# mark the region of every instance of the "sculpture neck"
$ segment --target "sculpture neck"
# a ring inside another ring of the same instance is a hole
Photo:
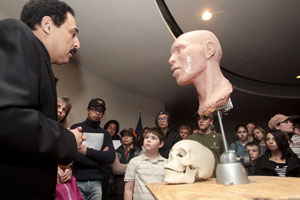
[[[196,88],[198,96],[199,103],[199,107],[198,112],[201,116],[209,114],[215,111],[215,109],[219,106],[225,105],[225,104],[229,98],[232,91],[232,86],[231,84],[222,74],[219,66],[210,66],[208,65],[205,70],[201,73],[201,76],[197,77],[193,82]]]

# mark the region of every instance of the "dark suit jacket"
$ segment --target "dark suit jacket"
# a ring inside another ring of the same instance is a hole
[[[57,163],[66,164],[75,159],[77,150],[76,141],[73,134],[56,121],[57,117],[57,101],[55,81],[51,67],[49,56],[45,48],[39,40],[35,37],[30,29],[23,23],[14,19],[8,19],[0,21],[0,182],[1,180],[0,195],[0,199],[53,199],[55,190],[57,169]]]

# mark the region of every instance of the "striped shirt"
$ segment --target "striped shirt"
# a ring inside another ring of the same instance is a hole
[[[159,156],[157,161],[152,161],[144,154],[140,155],[131,159],[127,167],[124,180],[126,182],[134,182],[133,200],[154,200],[154,198],[146,186],[146,184],[151,183],[158,182],[162,182],[164,178],[164,167],[167,161],[167,160],[160,155]]]

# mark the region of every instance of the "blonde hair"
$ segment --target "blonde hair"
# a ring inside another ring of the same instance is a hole
[[[179,127],[178,132],[181,133],[179,132],[183,129],[187,129],[188,130],[188,134],[191,135],[192,133],[192,131],[190,127],[186,125],[183,125]]]

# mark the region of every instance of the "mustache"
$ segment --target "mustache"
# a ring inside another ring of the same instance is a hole
[[[75,47],[71,49],[70,52],[71,54],[75,54],[77,51],[77,49]]]

